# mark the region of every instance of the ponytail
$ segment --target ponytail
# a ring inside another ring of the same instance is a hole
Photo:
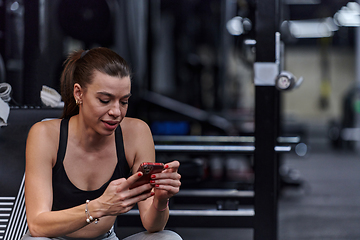
[[[64,63],[64,69],[62,73],[60,81],[61,83],[61,95],[64,102],[64,107],[62,115],[61,119],[62,118],[69,118],[79,113],[79,108],[76,103],[73,94],[75,81],[74,78],[74,74],[76,67],[76,63],[79,58],[80,60],[81,52],[77,51],[70,54]]]

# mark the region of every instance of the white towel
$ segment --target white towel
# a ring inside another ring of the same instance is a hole
[[[0,98],[0,127],[3,126],[7,126],[7,122],[10,110],[10,108],[8,104]]]
[[[44,85],[42,86],[42,90],[40,93],[40,97],[42,101],[46,106],[57,107],[63,107],[65,103],[61,102],[61,96],[56,90]]]

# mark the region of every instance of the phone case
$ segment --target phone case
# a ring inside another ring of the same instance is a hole
[[[164,165],[163,163],[145,162],[140,165],[139,168],[137,172],[141,171],[143,174],[143,176],[133,184],[130,188],[130,189],[149,183],[151,179],[151,175],[156,173],[160,173],[164,169]]]

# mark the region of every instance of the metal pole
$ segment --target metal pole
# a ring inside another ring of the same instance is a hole
[[[355,52],[356,56],[355,57],[355,80],[356,92],[354,98],[356,99],[354,99],[356,103],[355,111],[354,128],[360,128],[360,111],[359,107],[360,99],[360,42],[359,44],[360,38],[360,27],[356,27],[355,32]],[[354,145],[355,145],[355,151],[360,154],[360,142],[356,141]],[[360,0],[356,1],[360,4]]]
[[[279,102],[279,95],[275,87],[275,79],[279,71],[279,64],[276,53],[278,29],[280,12],[279,11],[279,0],[257,0],[257,6],[255,18],[256,46],[256,62],[254,66],[255,76],[255,142],[254,163],[255,177],[254,188],[255,192],[254,205],[255,212],[254,235],[255,240],[277,240],[278,222],[277,207],[278,166],[277,155],[274,149],[278,132]]]
[[[356,64],[355,69],[356,73],[356,82],[359,86],[360,84],[360,41],[360,27],[356,27],[355,39],[356,57]],[[357,1],[360,5],[360,0],[358,0]]]

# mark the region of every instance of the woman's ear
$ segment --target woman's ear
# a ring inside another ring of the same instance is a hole
[[[74,98],[77,104],[81,104],[82,102],[83,90],[81,86],[79,85],[81,84],[75,83],[74,86],[74,93],[73,91]]]

